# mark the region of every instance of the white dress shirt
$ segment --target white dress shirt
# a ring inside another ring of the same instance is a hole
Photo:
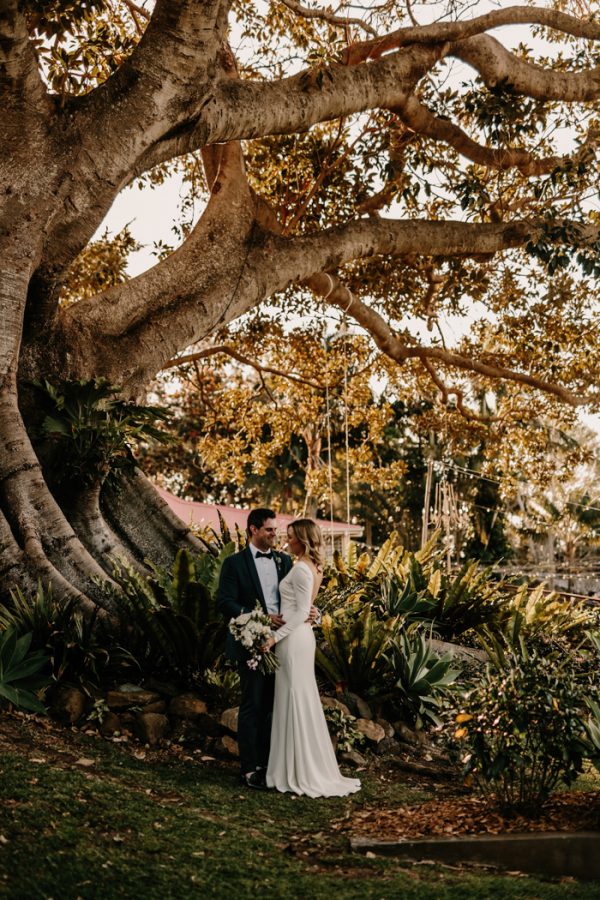
[[[279,614],[280,602],[278,576],[276,564],[274,558],[270,559],[263,557],[257,559],[256,555],[258,551],[254,544],[250,543],[250,547],[254,560],[268,613],[273,614]]]

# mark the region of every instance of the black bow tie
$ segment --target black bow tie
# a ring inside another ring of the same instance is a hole
[[[264,553],[260,551],[257,551],[255,555],[256,559],[260,558],[273,559],[273,553],[271,552],[266,552]]]

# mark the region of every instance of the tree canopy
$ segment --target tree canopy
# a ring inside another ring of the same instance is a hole
[[[66,381],[106,380],[133,398],[180,355],[208,352],[223,344],[225,330],[244,315],[268,307],[286,321],[310,311],[338,310],[389,360],[472,418],[469,393],[484,394],[499,378],[508,381],[503,410],[597,403],[599,230],[597,161],[600,21],[583,0],[497,7],[493,4],[385,2],[373,8],[342,2],[334,10],[316,3],[170,0],[87,0],[6,0],[0,12],[0,88],[3,104],[2,171],[0,398],[0,580],[44,578],[86,603],[111,554],[122,551],[137,560],[193,539],[164,510],[139,472],[124,476],[120,492],[105,486],[100,472],[94,488],[55,491],[29,383],[51,376]],[[124,234],[118,247],[89,245],[120,190],[138,180],[156,184],[176,164],[186,172],[195,198],[173,248],[163,247],[157,265],[129,280],[119,262],[131,244]],[[448,313],[467,317],[472,326],[452,347],[440,326]]]

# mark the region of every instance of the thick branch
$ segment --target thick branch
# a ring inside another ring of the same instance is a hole
[[[468,21],[444,23],[440,22],[425,26],[417,26],[410,28],[402,28],[373,40],[354,44],[345,51],[344,61],[352,65],[365,60],[376,58],[395,49],[415,43],[436,43],[462,40],[504,25],[525,24],[541,25],[567,34],[592,40],[600,40],[600,22],[589,20],[584,20],[553,10],[519,6],[512,6],[502,10],[496,10]]]
[[[59,329],[58,344],[70,348],[64,364],[76,377],[103,375],[120,383],[136,384],[152,376],[176,353],[212,332],[215,328],[245,311],[244,302],[243,276],[251,246],[255,210],[244,172],[239,145],[233,144],[222,149],[218,174],[212,186],[212,194],[203,216],[180,248],[144,274],[73,306],[64,312]]]
[[[566,72],[550,71],[523,60],[506,50],[502,44],[493,37],[486,35],[455,43],[448,49],[448,56],[457,57],[472,66],[481,76],[489,88],[501,86],[516,93],[544,101],[557,100],[572,102],[587,102],[600,98],[600,67],[578,72]]]
[[[119,190],[129,182],[140,158],[167,134],[175,132],[196,117],[219,64],[219,0],[198,3],[193,0],[159,0],[138,46],[112,77],[90,93],[70,100],[56,124],[56,139],[59,147],[68,151],[64,156],[65,175],[59,197],[63,204],[50,228],[44,253],[44,265],[51,266],[71,261],[87,242],[105,215]]]
[[[530,152],[516,148],[496,149],[487,147],[476,142],[458,126],[448,119],[437,117],[412,94],[402,106],[398,106],[393,110],[409,128],[417,133],[448,144],[458,151],[463,156],[480,165],[501,169],[518,168],[524,175],[531,176],[540,175],[551,171],[564,162],[566,159],[554,156],[536,160]]]
[[[50,111],[46,91],[42,82],[24,18],[17,0],[3,0],[0,12],[0,97],[3,113],[3,130],[6,137],[6,128],[11,126],[11,118],[6,114],[10,112],[19,114],[15,124],[22,123],[19,135],[22,141],[24,120],[30,117],[33,109],[48,115]]]
[[[443,50],[437,47],[414,47],[377,62],[355,68],[336,64],[310,69],[292,77],[270,82],[238,81],[223,79],[217,84],[214,94],[204,109],[202,118],[207,142],[212,143],[305,131],[315,124],[370,109],[395,106],[403,102],[419,80],[439,59]],[[197,142],[197,138],[190,134],[188,147]]]

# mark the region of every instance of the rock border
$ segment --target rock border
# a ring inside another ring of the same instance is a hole
[[[359,836],[350,837],[351,850],[361,853],[369,853],[418,860],[426,859],[446,863],[476,863],[533,874],[574,877],[581,880],[591,880],[600,879],[600,832],[536,832],[493,835],[475,835],[397,840],[380,840]]]

